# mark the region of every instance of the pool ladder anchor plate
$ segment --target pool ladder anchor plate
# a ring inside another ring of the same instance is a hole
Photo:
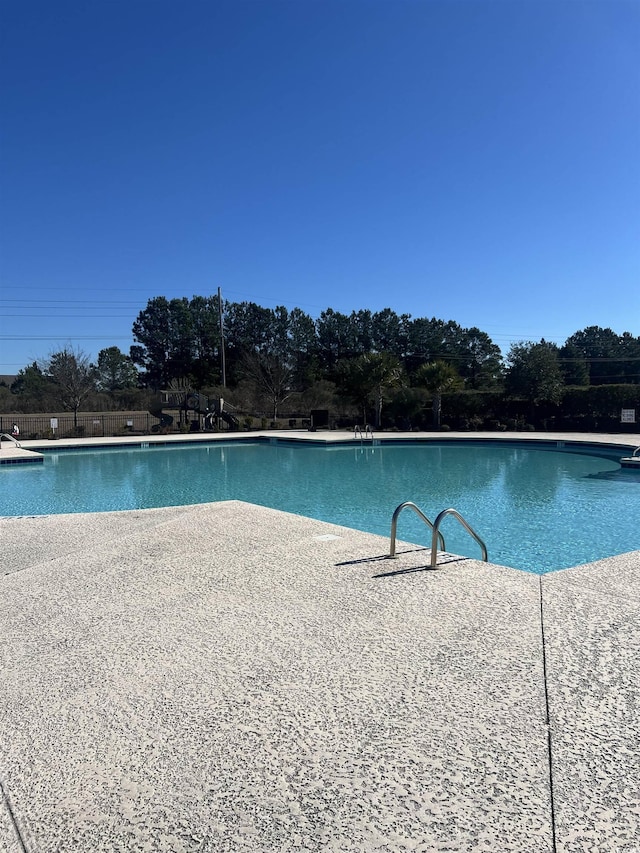
[[[398,518],[404,509],[410,509],[418,515],[432,531],[431,556],[430,567],[436,569],[439,543],[442,551],[446,551],[445,539],[439,529],[443,519],[450,515],[457,519],[460,523],[481,547],[482,557],[483,562],[488,562],[488,555],[485,543],[456,509],[448,508],[441,511],[433,523],[416,504],[410,501],[406,501],[399,505],[394,512],[391,524],[390,547],[389,559],[396,559],[396,538]]]

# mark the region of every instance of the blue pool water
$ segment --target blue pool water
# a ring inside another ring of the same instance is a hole
[[[243,500],[387,536],[393,511],[403,501],[412,500],[432,519],[445,507],[456,507],[486,542],[490,561],[534,572],[547,572],[640,548],[640,479],[637,473],[621,470],[615,453],[610,457],[505,444],[449,443],[440,444],[361,446],[305,446],[283,443],[232,443],[159,447],[48,452],[42,465],[0,466],[0,515],[29,515],[116,510],[190,504],[231,499]],[[478,557],[480,548],[451,517],[442,526],[449,552]],[[400,517],[398,538],[430,546],[429,530],[409,511]]]

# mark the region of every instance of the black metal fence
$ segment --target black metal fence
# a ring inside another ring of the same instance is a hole
[[[147,412],[107,412],[105,413],[79,413],[75,424],[73,414],[68,413],[49,415],[14,414],[10,415],[0,415],[0,433],[12,433],[14,423],[19,427],[19,439],[33,439],[79,437],[98,437],[149,434],[158,429],[159,419]]]
[[[117,412],[78,413],[75,424],[73,413],[41,414],[0,414],[0,433],[11,434],[15,423],[19,429],[19,439],[92,438],[163,433],[168,434],[197,432],[205,429],[204,417],[190,414],[186,415],[171,410],[172,423],[168,426],[161,423],[160,419],[149,412]],[[275,421],[261,413],[252,415],[236,412],[237,429],[244,431],[266,429],[292,429],[309,428],[310,418],[301,417],[299,413],[284,414]],[[231,429],[230,425],[220,420],[216,425],[216,430],[227,431]]]

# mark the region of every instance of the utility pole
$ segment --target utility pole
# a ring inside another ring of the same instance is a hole
[[[218,295],[219,317],[220,341],[221,367],[222,386],[226,389],[226,368],[225,353],[224,332],[223,315],[222,302],[221,289],[219,286],[217,291]]]

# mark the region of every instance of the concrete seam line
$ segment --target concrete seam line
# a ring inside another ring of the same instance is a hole
[[[551,819],[552,841],[552,849],[553,853],[557,852],[556,837],[555,810],[553,775],[552,752],[552,739],[549,696],[548,688],[547,671],[546,646],[545,637],[542,582],[544,575],[539,575],[539,604],[542,653],[543,674],[545,705],[545,726],[547,734],[547,744]]]
[[[18,841],[21,849],[23,853],[29,853],[28,849],[23,838],[11,805],[6,787],[6,783],[0,779],[0,792],[8,813]]]

